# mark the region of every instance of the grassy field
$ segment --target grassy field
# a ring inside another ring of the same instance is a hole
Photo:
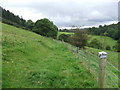
[[[100,41],[102,44],[103,42],[103,45],[107,46],[108,44],[111,48],[116,44],[116,40],[113,39],[109,37],[105,36],[100,36],[94,35],[90,35],[90,37],[89,42],[94,39],[96,39]]]
[[[65,34],[75,34],[72,32],[58,32],[57,38],[58,37],[60,36],[58,35]]]
[[[101,36],[93,35],[89,35],[89,37],[88,44],[91,40],[95,39],[99,40],[102,44],[106,46],[109,45],[113,51],[112,47],[116,44],[116,40],[113,39],[109,37],[105,36]],[[58,32],[58,36],[62,34],[73,34],[75,33],[69,32]]]
[[[9,25],[3,24],[2,25],[3,29],[2,44],[2,80],[3,80],[2,84],[3,88],[59,88],[86,88],[98,88],[97,81],[94,76],[90,73],[88,71],[85,67],[83,63],[80,62],[76,57],[67,47],[67,46],[57,41],[53,40],[49,38],[46,38],[36,34],[29,31],[14,27]]]

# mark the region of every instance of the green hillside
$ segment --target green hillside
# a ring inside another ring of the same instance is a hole
[[[58,32],[58,36],[62,34],[75,34],[72,32]]]
[[[3,88],[27,88],[25,87],[32,88],[58,88],[56,87],[65,88],[79,88],[77,87],[86,88],[93,88],[98,87],[97,82],[97,81],[93,76],[92,74],[88,72],[83,63],[79,62],[82,60],[78,60],[74,54],[69,50],[67,46],[57,41],[50,38],[43,37],[32,32],[18,28],[9,25],[3,24],[2,25],[3,30],[2,45],[2,51],[3,55],[2,62],[2,80]]]
[[[113,46],[115,46],[116,42],[117,41],[111,38],[112,37],[103,36],[93,35],[89,35],[89,39],[88,44],[91,40],[95,39],[99,40],[102,44],[106,46],[109,45],[111,48],[112,50]],[[62,34],[73,34],[75,33],[69,32],[58,32],[58,36]]]
[[[62,34],[67,34],[68,35],[75,34],[72,32],[60,32],[59,30],[57,37],[58,37]]]
[[[111,37],[103,36],[91,35],[90,34],[90,38],[89,42],[94,39],[97,39],[98,40],[105,45],[109,45],[111,48],[116,44],[116,40],[112,39]]]

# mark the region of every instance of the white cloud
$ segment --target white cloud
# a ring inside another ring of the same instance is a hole
[[[62,26],[67,27],[65,26],[69,27],[73,25],[77,25],[78,26],[82,25],[87,26],[92,26],[96,25],[110,22],[115,21],[117,21],[118,9],[117,11],[118,4],[117,4],[119,0],[2,0],[1,4],[3,8],[7,9],[11,11],[17,15],[21,16],[26,19],[26,20],[31,19],[34,21],[35,21],[42,18],[47,18],[51,20],[60,27]]]

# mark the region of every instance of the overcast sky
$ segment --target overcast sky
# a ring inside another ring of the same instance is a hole
[[[116,23],[118,20],[118,1],[120,0],[4,0],[0,1],[2,7],[6,9],[11,11],[12,12],[16,15],[22,16],[25,20],[29,20],[30,19],[34,21],[34,22],[39,19],[46,18],[50,19],[52,21],[59,27],[70,27],[74,25],[77,26],[97,26],[101,24],[107,24]]]

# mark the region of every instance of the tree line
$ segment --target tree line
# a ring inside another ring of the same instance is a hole
[[[118,39],[114,46],[111,47],[110,45],[106,45],[99,40],[98,39],[94,39],[90,40],[91,37],[90,36],[91,34],[95,35],[99,35],[97,34],[95,34],[93,29],[93,33],[89,31],[87,30],[89,29],[83,30],[79,30],[81,29],[77,28],[75,29],[69,30],[75,33],[73,34],[63,34],[59,35],[58,40],[60,40],[71,44],[79,48],[80,49],[81,48],[85,48],[85,46],[86,46],[99,49],[110,50],[120,52],[120,39]],[[103,35],[104,37],[104,35],[106,36],[109,34],[106,35],[106,31]],[[101,35],[100,33],[99,36]],[[66,31],[68,31],[67,29]]]
[[[15,15],[11,12],[8,10],[6,10],[1,7],[0,6],[0,10],[2,10],[2,22],[7,24],[17,26],[15,27],[27,28],[26,25],[26,20],[24,20],[21,16],[21,18],[17,15]]]
[[[31,20],[27,20],[27,21],[21,17],[17,16],[19,15],[14,15],[13,13],[8,10],[6,10],[1,7],[0,6],[0,10],[2,10],[2,15],[1,19],[2,17],[2,22],[7,24],[15,26],[21,28],[26,29],[41,35],[43,36],[50,37],[56,39],[57,37],[58,26],[57,28],[56,24],[55,26],[53,22],[46,18],[38,20],[35,22],[34,22]]]
[[[107,25],[103,25],[105,26],[99,25],[98,29],[97,27],[95,27],[89,28],[88,31],[90,34],[96,35],[107,36],[112,38],[116,40],[120,39],[119,38],[118,31],[119,33],[118,26],[120,26],[120,22],[116,24]]]
[[[94,35],[107,36],[113,38],[115,40],[117,40],[117,42],[115,46],[113,46],[114,50],[115,48],[117,52],[120,52],[120,22],[116,23],[118,24],[104,25],[105,26],[99,25],[98,29],[97,27],[88,28],[88,33]],[[110,49],[109,45],[108,47],[107,45],[106,49]]]

